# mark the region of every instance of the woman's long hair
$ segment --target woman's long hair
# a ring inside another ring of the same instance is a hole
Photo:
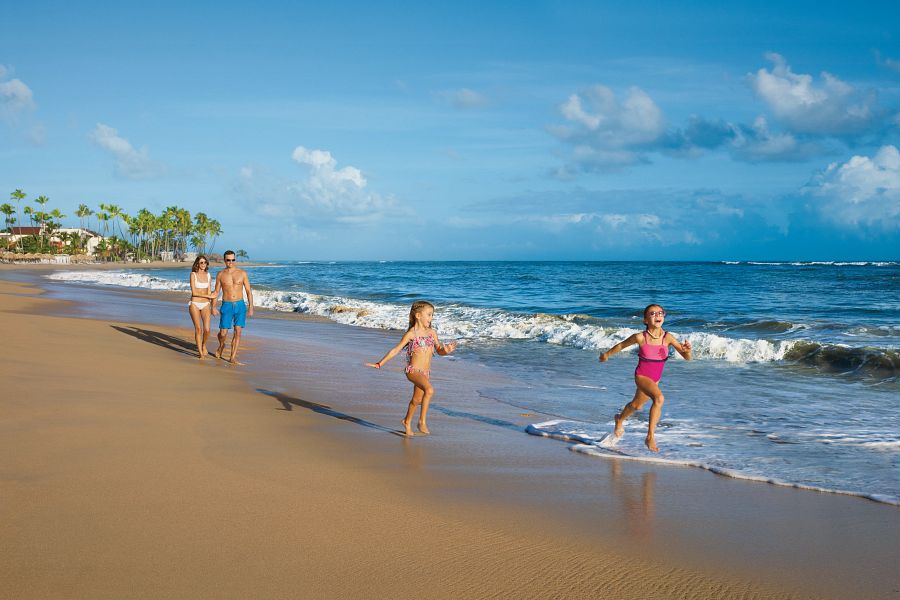
[[[209,272],[209,260],[206,256],[201,254],[202,255],[198,255],[193,263],[192,270],[195,273],[199,271],[199,264],[201,260],[206,261],[207,265],[207,272]]]
[[[424,308],[429,307],[434,311],[434,305],[427,301],[422,300],[418,300],[413,303],[410,310],[409,317],[409,326],[407,331],[411,330],[416,326],[416,321],[415,314]]]

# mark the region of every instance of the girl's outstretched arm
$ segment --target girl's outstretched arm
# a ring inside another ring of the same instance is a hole
[[[617,344],[599,356],[599,362],[605,362],[614,354],[632,345],[639,343],[639,334],[634,334],[623,341]]]
[[[432,337],[433,337],[437,354],[444,356],[451,354],[455,349],[457,344],[454,340],[446,345],[444,345],[440,342],[436,333],[432,331]]]
[[[365,365],[376,369],[380,369],[385,364],[395,356],[407,345],[414,335],[413,331],[409,329],[403,336],[398,344],[376,363],[365,363]]]
[[[692,346],[690,342],[686,340],[682,343],[677,340],[671,333],[667,333],[667,340],[685,360],[692,360]]]

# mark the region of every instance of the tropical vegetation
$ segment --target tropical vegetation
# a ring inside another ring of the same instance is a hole
[[[33,200],[38,206],[22,205],[28,196],[20,188],[9,194],[15,205],[8,203],[0,204],[0,214],[4,216],[5,232],[12,233],[14,227],[23,227],[22,214],[28,217],[29,226],[38,228],[38,233],[19,237],[5,249],[19,253],[87,254],[87,243],[91,236],[81,232],[94,231],[102,237],[93,254],[104,260],[150,260],[179,257],[192,250],[211,255],[217,239],[223,233],[219,222],[200,211],[193,215],[186,209],[176,206],[168,206],[159,215],[143,208],[131,216],[116,204],[100,203],[95,210],[85,204],[80,204],[73,214],[79,219],[79,232],[60,232],[65,215],[57,208],[48,211],[49,198],[42,195]]]

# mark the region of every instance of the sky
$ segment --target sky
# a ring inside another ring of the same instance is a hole
[[[0,203],[16,188],[28,194],[24,204],[43,194],[77,226],[76,206],[116,203],[130,213],[176,205],[218,219],[224,232],[213,251],[241,248],[256,260],[900,260],[900,9],[895,2],[489,2],[234,2],[78,3],[33,1],[0,5]]]

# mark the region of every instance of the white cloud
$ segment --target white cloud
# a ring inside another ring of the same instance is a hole
[[[858,155],[841,164],[833,163],[802,191],[819,199],[818,208],[826,218],[840,225],[851,227],[865,225],[888,230],[900,229],[900,153],[894,145],[884,145],[872,158]]]
[[[46,127],[42,124],[38,124],[32,127],[28,135],[29,142],[37,146],[41,146],[45,144],[47,139],[47,132]]]
[[[13,79],[6,81],[2,81],[9,73],[9,69],[3,65],[0,65],[0,109],[10,113],[33,109],[35,106],[32,90],[23,82],[19,79]]]
[[[488,103],[487,99],[483,94],[467,88],[461,88],[461,89],[445,94],[445,96],[454,107],[461,109],[474,109],[486,107]]]
[[[826,72],[821,72],[821,81],[817,84],[811,75],[794,73],[783,57],[775,53],[770,53],[766,56],[773,64],[771,71],[764,68],[747,76],[755,92],[768,106],[776,118],[796,132],[820,135],[851,135],[863,133],[872,128],[879,114],[875,93],[857,91],[850,85]]]
[[[147,147],[135,149],[129,141],[119,135],[116,129],[102,123],[98,123],[94,130],[89,134],[89,138],[100,147],[112,154],[116,161],[116,170],[120,175],[133,179],[144,179],[157,176],[163,173],[165,169],[162,165],[149,158]]]
[[[633,228],[637,228],[645,231],[659,229],[661,222],[660,216],[640,213],[632,214],[607,213],[598,216],[600,223],[597,230],[601,232],[608,229]]]
[[[900,61],[884,56],[877,50],[874,51],[876,60],[879,64],[888,68],[896,72],[900,73]]]
[[[788,132],[774,132],[770,130],[767,119],[763,116],[758,116],[750,127],[734,127],[735,137],[731,141],[731,148],[736,158],[750,162],[757,162],[781,160],[802,160],[822,151],[817,144],[799,141],[796,136]]]
[[[643,161],[641,154],[646,147],[658,141],[665,132],[665,124],[662,112],[649,95],[637,87],[630,88],[620,102],[610,87],[595,85],[579,93],[573,94],[560,106],[560,113],[570,124],[550,130],[559,138],[575,143],[577,161],[586,165],[598,167],[604,164],[615,166]]]
[[[397,209],[395,200],[391,197],[385,197],[366,188],[369,184],[359,168],[348,166],[338,168],[336,159],[328,151],[297,146],[292,154],[293,160],[306,169],[306,177],[300,180],[284,181],[250,167],[243,167],[240,171],[237,191],[240,196],[252,200],[256,211],[263,216],[290,219],[303,219],[306,223],[313,220],[321,222],[366,223],[382,219],[390,209]]]

